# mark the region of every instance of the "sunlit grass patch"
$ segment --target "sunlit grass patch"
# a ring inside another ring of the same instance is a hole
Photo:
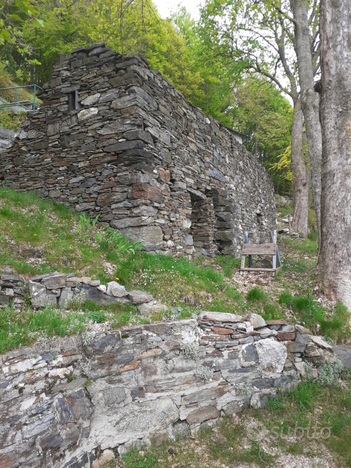
[[[311,296],[294,296],[288,292],[283,292],[279,298],[279,303],[284,304],[292,309],[295,314],[299,317],[299,321],[316,333],[335,340],[339,341],[343,338],[350,336],[349,323],[350,315],[346,307],[339,303],[338,302],[335,309],[333,312],[332,317],[327,317],[327,310],[323,307]]]
[[[267,299],[267,294],[259,288],[257,286],[249,291],[247,295],[247,299],[250,301],[266,301]]]

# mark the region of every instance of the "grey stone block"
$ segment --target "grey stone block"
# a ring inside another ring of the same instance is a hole
[[[57,306],[57,301],[56,296],[52,294],[47,290],[45,286],[30,280],[28,282],[28,286],[31,299],[32,307],[36,309],[39,308],[44,308],[48,306]]]

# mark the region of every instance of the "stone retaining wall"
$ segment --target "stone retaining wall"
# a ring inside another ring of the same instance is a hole
[[[143,57],[132,55],[121,55],[99,44],[87,48],[76,49],[59,64],[40,96],[43,102],[41,108],[22,129],[12,148],[1,155],[0,181],[21,191],[35,190],[42,196],[68,204],[78,211],[87,213],[127,234],[131,240],[142,240],[146,250],[157,251],[176,256],[200,254],[213,255],[219,252],[239,256],[244,232],[248,231],[253,241],[271,241],[270,232],[276,229],[275,206],[272,181],[263,167],[237,140],[231,131],[193,106],[157,71],[152,71]]]
[[[87,333],[81,337],[64,338],[49,344],[16,350],[0,357],[0,468],[84,468],[88,467],[99,468],[101,456],[120,456],[133,444],[149,444],[152,438],[174,437],[178,434],[186,436],[190,430],[197,430],[204,425],[213,424],[223,415],[238,412],[245,406],[262,407],[269,397],[297,383],[303,370],[303,359],[324,359],[328,345],[302,327],[292,327],[283,321],[265,322],[260,316],[253,314],[245,318],[232,314],[202,312],[197,319],[137,326],[96,333]]]

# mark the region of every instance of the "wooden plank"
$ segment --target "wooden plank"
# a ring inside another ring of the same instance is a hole
[[[250,268],[247,267],[239,269],[242,271],[262,271],[275,272],[279,271],[282,267],[279,267],[275,269],[271,268]]]
[[[243,247],[242,251],[242,255],[275,255],[276,253],[276,244],[244,244]]]

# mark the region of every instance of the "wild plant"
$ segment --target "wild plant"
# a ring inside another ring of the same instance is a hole
[[[191,360],[196,360],[199,346],[200,345],[196,342],[191,342],[193,343],[188,343],[184,346],[183,350],[183,354],[186,359]]]

